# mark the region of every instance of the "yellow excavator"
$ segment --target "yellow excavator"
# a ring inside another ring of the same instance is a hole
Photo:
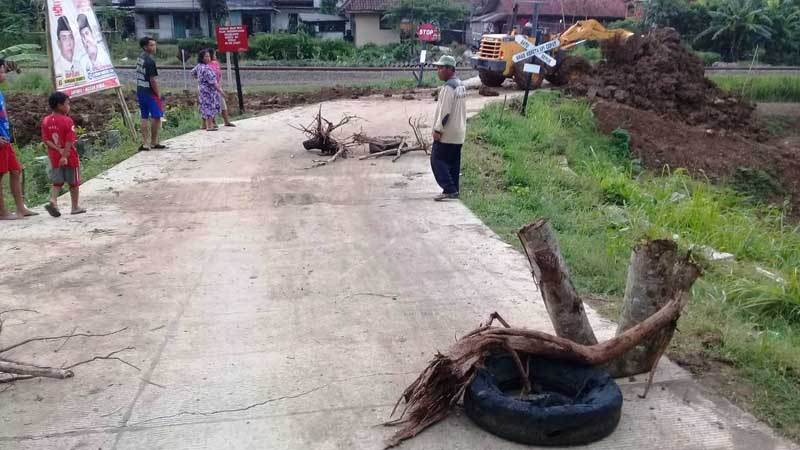
[[[586,41],[603,41],[616,38],[624,40],[631,36],[632,32],[620,29],[609,30],[593,18],[577,22],[562,33],[548,36],[538,43],[534,32],[518,34],[515,29],[511,34],[486,34],[482,36],[479,51],[471,59],[472,65],[478,72],[482,83],[489,87],[498,87],[508,78],[513,78],[517,88],[523,89],[527,86],[529,74],[523,72],[525,61],[513,62],[513,56],[527,50],[515,40],[522,35],[530,44],[536,45],[558,39],[560,43],[547,53],[556,60],[555,66],[551,67],[538,61],[533,61],[541,66],[540,73],[531,74],[531,89],[538,88],[544,79],[556,86],[560,86],[591,69],[590,63],[585,58],[568,55],[568,50]]]

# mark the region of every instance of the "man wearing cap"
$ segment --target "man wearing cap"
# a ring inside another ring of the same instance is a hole
[[[431,156],[431,166],[436,181],[444,191],[435,197],[434,201],[442,201],[450,199],[457,199],[459,195],[459,182],[461,155],[462,146],[465,140],[466,124],[466,88],[461,81],[455,74],[456,60],[451,56],[444,55],[436,64],[438,78],[446,83],[440,89],[438,96],[438,101],[433,124],[433,144]]]

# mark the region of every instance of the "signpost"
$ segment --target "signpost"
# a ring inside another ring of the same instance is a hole
[[[420,71],[418,76],[414,74],[417,79],[418,85],[416,86],[420,87],[424,80],[424,68],[426,61],[428,43],[434,43],[439,41],[441,36],[440,31],[437,26],[431,23],[423,23],[418,26],[417,33],[418,38],[422,41],[422,49],[420,55]]]
[[[549,66],[554,67],[557,61],[545,52],[555,49],[560,45],[560,41],[556,39],[540,45],[535,46],[529,42],[525,36],[517,35],[514,40],[526,50],[516,54],[512,58],[512,62],[517,63],[522,62],[534,57],[540,60]],[[522,114],[525,115],[529,93],[532,82],[532,77],[534,73],[539,75],[541,67],[539,65],[525,63],[523,71],[528,74],[528,81],[526,87],[522,108]]]
[[[237,92],[240,114],[244,112],[244,105],[239,66],[239,52],[249,51],[249,46],[247,28],[245,25],[230,25],[226,26],[219,26],[216,31],[217,37],[218,51],[233,53],[233,60],[235,75]]]

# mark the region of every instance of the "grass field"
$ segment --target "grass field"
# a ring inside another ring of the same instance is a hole
[[[751,101],[756,102],[800,102],[800,75],[760,75],[756,76],[738,75],[714,75],[710,77],[718,86],[727,91],[738,94]]]
[[[599,132],[588,104],[578,100],[561,99],[556,93],[538,92],[532,98],[528,118],[494,105],[470,122],[468,141],[464,153],[463,201],[486,223],[511,244],[518,246],[515,230],[539,217],[547,217],[557,231],[573,279],[580,291],[606,299],[600,311],[616,320],[632,246],[642,238],[677,238],[682,249],[694,246],[706,272],[693,288],[694,301],[683,317],[670,352],[676,358],[725,361],[727,374],[748,388],[749,395],[735,399],[760,417],[793,439],[800,439],[800,404],[795,393],[800,392],[800,230],[786,219],[786,211],[776,207],[760,207],[729,189],[693,180],[681,170],[659,176],[645,172],[628,156],[628,134],[622,129],[607,137]],[[704,248],[735,254],[733,261],[713,262],[703,259]]]

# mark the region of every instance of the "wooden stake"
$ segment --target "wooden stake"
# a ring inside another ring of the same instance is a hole
[[[132,138],[136,138],[135,124],[134,123],[125,98],[122,87],[115,88],[122,111],[123,120],[128,129],[130,133]]]

